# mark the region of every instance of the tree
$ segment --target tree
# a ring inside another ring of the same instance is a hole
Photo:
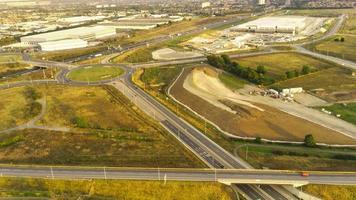
[[[295,77],[299,77],[299,71],[298,70],[294,70],[294,75]]]
[[[295,75],[293,71],[287,71],[286,74],[286,78],[289,79],[294,77]]]
[[[314,138],[312,134],[309,134],[305,136],[304,141],[304,145],[308,147],[315,147],[316,145],[315,139]]]
[[[344,42],[345,40],[344,36],[343,38],[342,36],[340,39],[340,42]]]
[[[262,143],[262,138],[258,136],[257,136],[254,141],[255,143],[260,144]]]
[[[260,65],[258,66],[257,67],[256,72],[260,74],[266,74],[266,70],[264,66]]]
[[[303,75],[306,75],[310,73],[310,67],[306,65],[304,65],[301,71],[302,76]]]
[[[230,57],[228,55],[224,54],[225,55],[221,55],[221,58],[225,61],[223,62],[227,65],[231,65],[232,62],[231,61]]]

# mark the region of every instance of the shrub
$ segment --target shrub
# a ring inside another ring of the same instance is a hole
[[[309,134],[305,136],[304,141],[304,145],[308,147],[315,147],[316,145],[315,139],[314,138],[312,134]]]

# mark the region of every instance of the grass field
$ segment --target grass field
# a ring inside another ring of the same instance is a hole
[[[120,68],[111,66],[86,66],[88,67],[84,67],[76,69],[75,69],[68,74],[68,78],[75,81],[95,81],[108,80],[119,76],[123,74],[124,70]]]
[[[15,73],[23,71],[30,67],[30,65],[19,63],[15,63],[1,64],[0,62],[0,77],[9,76],[14,74]]]
[[[323,54],[337,57],[350,60],[352,61],[356,61],[356,34],[354,35],[338,35],[322,41],[307,46],[307,48],[312,49],[310,50],[316,51]],[[342,37],[346,40],[344,42],[340,42],[334,41],[335,38],[339,38]]]
[[[106,89],[99,87],[74,87],[54,85],[36,87],[36,91],[46,97],[47,104],[45,116],[37,123],[42,126],[55,127],[70,127],[70,132],[59,132],[33,129],[9,133],[0,135],[0,143],[13,140],[17,138],[22,139],[1,147],[0,158],[0,163],[33,164],[84,165],[154,167],[205,167],[202,163],[156,122],[136,108],[133,104],[120,93],[110,87]],[[1,127],[13,126],[17,124],[21,124],[29,118],[23,113],[28,107],[22,93],[22,88],[7,90],[1,90],[0,112],[1,120]]]
[[[152,52],[160,48],[158,45],[153,45],[155,46],[148,47],[144,47],[132,50],[124,53],[112,59],[113,63],[137,63],[148,62],[153,60],[152,56]]]
[[[307,148],[301,145],[256,144],[250,143],[236,142],[236,148],[233,153],[248,161],[248,162],[256,168],[284,169],[285,170],[325,170],[348,171],[355,171],[356,158],[355,149],[341,148],[329,148],[325,147],[313,148]],[[247,154],[247,159],[246,156],[246,150]]]
[[[28,88],[22,87],[20,88],[13,88],[4,90],[0,90],[0,119],[1,117],[0,124],[0,130],[4,130],[10,128],[23,124],[39,113],[39,110],[35,109],[32,110],[34,104],[30,104],[30,99],[26,96],[25,92]]]
[[[18,54],[0,54],[0,62],[16,62],[22,60],[22,56]]]
[[[279,82],[271,86],[272,87],[282,89],[280,88],[302,87],[306,90],[312,91],[318,96],[328,101],[334,102],[337,101],[344,101],[351,100],[355,99],[356,95],[356,77],[352,75],[352,71],[348,69],[339,67],[335,67],[320,71],[307,75]]]
[[[38,80],[49,79],[54,79],[56,74],[59,70],[56,68],[49,68],[51,69],[40,70],[29,74],[25,74],[14,76],[9,77],[1,79],[0,80],[0,85],[5,85],[9,83],[24,81]]]
[[[206,130],[204,120],[200,118],[185,108],[176,103],[165,94],[165,88],[175,79],[166,78],[166,82],[156,87],[144,87],[144,85],[150,85],[151,81],[154,80],[154,76],[149,76],[153,78],[143,81],[142,77],[149,71],[138,71],[134,75],[134,82],[149,93],[179,116],[187,121],[199,130],[206,133],[209,138],[216,142],[221,146],[232,153],[234,153],[235,149],[246,143],[240,141],[227,138],[222,135],[222,133],[209,123],[206,126]],[[315,158],[311,157],[304,158],[302,160],[295,156],[273,155],[265,158],[263,154],[256,154],[260,156],[252,156],[254,153],[249,156],[248,162],[252,163],[255,167],[259,168],[267,163],[269,168],[280,169],[297,168],[300,166],[303,170],[322,169],[330,169],[343,170],[345,166],[352,170],[356,170],[354,167],[354,161],[344,161],[322,157]],[[167,76],[168,77],[176,76],[180,73],[175,68],[165,69],[165,72],[162,71],[161,77]],[[294,151],[301,154],[311,149],[301,146],[297,149],[292,149],[289,151]],[[307,161],[306,165],[300,165],[303,161]],[[216,108],[207,108],[215,112]],[[277,145],[272,145],[272,151]],[[201,104],[201,107],[206,107],[205,104]],[[243,148],[240,148],[241,152],[244,153]],[[333,151],[338,149],[329,149]],[[244,158],[244,154],[240,156]],[[153,68],[148,70],[154,70]]]
[[[333,115],[340,115],[340,118],[356,125],[356,103],[345,103],[343,104],[336,104],[326,107],[322,107],[325,109],[332,112]],[[318,109],[320,109],[319,107]]]
[[[67,50],[58,51],[48,52],[42,52],[34,53],[32,56],[37,59],[41,59],[57,61],[63,61],[67,59],[70,59],[78,57],[82,55],[90,54],[93,53],[105,50],[108,48],[105,46],[93,46],[95,47],[79,48],[81,49]]]
[[[246,67],[250,67],[256,69],[258,65],[263,65],[267,71],[266,75],[276,80],[276,81],[285,79],[285,72],[288,71],[296,70],[300,71],[303,67],[305,65],[309,66],[312,70],[319,70],[327,68],[332,67],[332,65],[326,62],[321,61],[317,59],[307,56],[295,53],[278,53],[274,54],[262,55],[235,59],[233,59],[237,62],[242,66]]]
[[[324,200],[352,200],[356,199],[356,186],[341,186],[321,185],[307,185],[302,187],[303,191],[304,191],[311,194],[323,199]]]
[[[180,182],[168,181],[165,185],[163,182],[153,181],[127,181],[123,180],[118,181],[110,180],[81,180],[71,181],[59,180],[20,178],[0,178],[0,197],[5,198],[15,197],[20,198],[40,197],[54,199],[67,199],[100,200],[128,199],[131,200],[154,200],[158,199],[165,200],[177,199],[182,200],[231,200],[235,199],[234,193],[230,187],[217,183],[195,182]]]
[[[246,83],[246,81],[235,76],[234,75],[223,72],[224,73],[220,73],[218,77],[223,84],[232,90],[235,90],[243,88]]]
[[[293,10],[283,11],[285,14],[292,15],[313,16],[316,17],[336,17],[341,14],[351,14],[356,13],[356,9],[291,9]]]

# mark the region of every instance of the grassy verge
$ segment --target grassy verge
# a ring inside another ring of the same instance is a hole
[[[153,167],[204,167],[205,165],[167,132],[155,121],[150,117],[146,115],[135,106],[124,96],[112,87],[75,87],[55,85],[37,86],[36,91],[46,97],[47,105],[45,114],[37,124],[49,127],[68,127],[70,132],[31,129],[20,131],[14,131],[5,135],[0,135],[0,144],[4,142],[0,152],[0,163],[31,164],[112,166]],[[1,108],[2,124],[10,120],[24,120],[23,113],[31,113],[28,104],[29,100],[24,99],[20,89],[7,98],[2,98],[0,106],[5,107],[5,112]],[[13,139],[18,137],[22,140]]]
[[[0,57],[0,62],[16,62],[22,60],[22,56],[17,54],[1,54]]]
[[[6,64],[0,64],[0,78],[3,77],[10,76],[16,73],[24,71],[30,67],[30,65],[19,63],[10,63]]]
[[[81,180],[73,181],[40,179],[22,178],[0,178],[0,197],[10,198],[13,197],[23,198],[34,197],[41,197],[55,199],[75,199],[98,200],[103,199],[107,200],[116,199],[124,199],[137,200],[141,199],[150,200],[159,199],[166,200],[170,199],[191,200],[230,200],[235,199],[233,191],[230,187],[217,183],[193,182],[179,182],[169,181],[165,184],[162,182],[156,181],[152,181],[98,180]]]
[[[232,90],[235,90],[243,88],[246,83],[246,81],[235,76],[231,74],[226,73],[224,72],[225,73],[220,73],[219,76],[220,81],[226,86]]]
[[[151,71],[156,71],[160,68],[150,68],[152,69],[139,70],[135,73],[133,78],[134,82],[179,116],[184,119],[198,129],[203,132],[206,130],[206,135],[211,139],[218,143],[221,146],[232,153],[237,152],[244,159],[245,153],[243,148],[237,151],[235,149],[246,143],[251,144],[250,142],[243,142],[227,138],[213,126],[208,123],[205,130],[205,121],[200,118],[168,97],[165,92],[167,87],[172,81],[172,76],[178,76],[180,70],[169,68],[161,71],[160,77],[166,76],[165,81],[159,85],[156,85],[157,82],[154,75],[147,76],[146,74],[156,74]],[[292,169],[313,170],[317,169],[324,170],[331,169],[340,170],[344,170],[343,166],[346,166],[347,170],[356,170],[353,166],[356,162],[353,160],[348,161],[332,158],[332,154],[322,157],[307,156],[300,159],[294,155],[274,154],[270,154],[266,157],[265,153],[251,152],[253,153],[249,153],[247,161],[254,165],[256,168],[267,167],[274,169]],[[293,148],[286,151],[295,151],[297,155],[302,154],[310,149],[303,146],[297,146],[297,149]],[[279,145],[272,145],[268,151],[272,151],[274,147]],[[343,151],[343,149],[331,148],[331,151],[338,150]],[[291,145],[286,145],[287,149]],[[156,87],[152,87],[153,84]],[[352,149],[348,151],[353,151]]]
[[[339,117],[344,120],[354,124],[356,125],[356,103],[345,103],[341,104],[336,104],[329,106],[325,107],[321,107],[327,110],[332,112],[332,114]],[[322,109],[320,108],[319,108],[317,109]]]
[[[119,76],[123,74],[124,70],[120,68],[111,66],[86,66],[88,67],[83,67],[72,71],[68,74],[68,78],[75,81],[98,81],[111,79]]]
[[[0,79],[0,85],[5,84],[3,85],[10,83],[24,81],[39,80],[50,79],[54,79],[56,74],[59,72],[59,69],[55,68],[51,68],[49,69],[39,70],[34,72],[28,73],[30,74],[25,74],[8,77]]]
[[[303,191],[309,193],[325,200],[337,200],[335,199],[342,200],[351,200],[356,199],[356,186],[338,186],[320,185],[307,185],[302,187]]]

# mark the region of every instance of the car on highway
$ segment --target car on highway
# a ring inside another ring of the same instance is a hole
[[[311,175],[307,172],[301,172],[301,176],[304,177],[309,177]]]

